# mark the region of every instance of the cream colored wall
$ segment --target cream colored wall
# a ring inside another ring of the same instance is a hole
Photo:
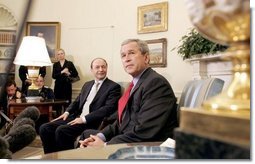
[[[169,80],[177,96],[178,97],[186,82],[192,78],[192,68],[189,63],[184,62],[181,57],[176,54],[176,50],[171,52],[171,49],[179,44],[180,39],[187,31],[191,26],[186,9],[184,5],[184,0],[168,0],[169,5],[168,22],[168,31],[155,33],[141,34],[137,34],[137,7],[140,6],[166,1],[158,0],[72,0],[36,0],[33,5],[28,21],[48,21],[61,22],[61,47],[64,48],[67,54],[67,58],[73,61],[77,68],[81,77],[81,81],[74,84],[74,90],[78,93],[84,81],[92,79],[89,68],[91,60],[96,57],[103,57],[109,62],[108,77],[116,81],[130,81],[131,77],[123,70],[119,55],[120,43],[127,38],[138,38],[146,40],[163,38],[167,38],[168,43],[167,52],[167,68],[154,68]],[[46,79],[48,85],[52,87],[55,85],[51,77],[51,68],[48,67]],[[19,84],[19,78],[15,77]]]

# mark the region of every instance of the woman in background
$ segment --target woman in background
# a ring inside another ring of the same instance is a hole
[[[70,77],[77,77],[78,75],[78,73],[73,63],[72,62],[65,59],[65,52],[63,49],[59,49],[57,52],[56,57],[58,61],[59,62],[54,63],[53,66],[52,78],[55,79],[54,94],[56,99],[64,99],[69,101],[69,105],[71,103],[72,93],[72,83],[70,79]]]

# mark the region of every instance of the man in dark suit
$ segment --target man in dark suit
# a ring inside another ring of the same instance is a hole
[[[63,150],[72,149],[74,148],[74,143],[77,137],[86,129],[97,129],[101,123],[104,117],[106,117],[114,113],[117,108],[119,97],[120,99],[121,89],[120,85],[114,82],[106,77],[107,71],[107,63],[104,59],[100,58],[95,58],[91,63],[91,71],[95,78],[95,80],[89,81],[84,84],[82,88],[81,92],[74,102],[71,103],[66,110],[66,112],[61,115],[57,118],[50,122],[42,125],[40,128],[40,136],[43,144],[44,152],[47,153]]]
[[[106,127],[98,133],[96,130],[87,130],[83,132],[79,142],[81,147],[92,146],[90,147],[102,146],[106,144],[130,143],[135,142],[142,142],[163,141],[170,137],[173,138],[173,131],[176,126],[177,128],[176,98],[170,84],[164,77],[157,73],[149,67],[150,56],[149,55],[149,50],[146,42],[136,39],[130,39],[123,42],[121,46],[121,59],[125,71],[133,77],[132,81],[133,85],[129,98],[124,108],[122,115],[120,109],[123,105],[122,96],[120,99],[118,113],[120,118],[116,120],[113,124]]]
[[[35,81],[35,85],[39,88],[36,90],[28,90],[27,93],[27,97],[39,96],[43,98],[44,100],[47,99],[55,99],[55,96],[53,90],[47,86],[43,85],[45,84],[44,79],[45,78],[39,75],[37,79]]]
[[[44,78],[41,76],[37,76],[39,77],[35,80],[35,84],[38,88],[39,89],[35,92],[36,91],[31,92],[34,94],[30,94],[30,90],[28,90],[27,95],[30,96],[39,96],[44,100],[50,99],[54,99],[55,98],[54,93],[52,89],[46,86],[45,85]],[[49,121],[48,117],[49,116],[45,114],[41,114],[39,118],[36,122],[35,127],[37,133],[39,133],[39,128],[42,124],[47,122]],[[58,110],[57,113],[61,111],[59,110]]]
[[[44,78],[41,76],[40,76],[36,79],[35,83],[38,88],[39,88],[38,91],[38,95],[36,96],[40,96],[44,99],[53,99],[55,98],[54,93],[52,89],[46,86],[45,85]]]
[[[7,114],[8,106],[8,105],[10,101],[15,101],[13,100],[24,98],[25,96],[17,86],[15,81],[11,79],[8,79],[5,85],[5,93],[4,91],[3,95],[0,100],[0,108],[3,109],[4,114]],[[1,117],[3,116],[1,114],[0,118],[1,116],[0,127],[1,129],[4,124],[5,126],[6,121],[5,118]]]

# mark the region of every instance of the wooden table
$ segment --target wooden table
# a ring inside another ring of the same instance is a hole
[[[8,114],[10,119],[12,120],[21,112],[27,107],[30,106],[35,106],[39,109],[40,113],[40,114],[44,114],[48,115],[50,121],[51,120],[53,119],[52,114],[52,112],[53,106],[58,105],[60,105],[63,109],[68,103],[69,102],[65,100],[61,100],[47,99],[49,100],[35,99],[31,100],[25,99],[16,99],[18,100],[14,100],[10,102],[9,103]]]
[[[66,159],[108,159],[109,155],[110,155],[116,152],[118,149],[141,145],[146,146],[158,146],[163,142],[144,142],[142,143],[129,143],[108,145],[104,147],[94,148],[88,147],[90,148],[81,148],[68,150],[51,153],[43,155],[36,156],[28,158],[25,159],[42,159],[47,160]]]

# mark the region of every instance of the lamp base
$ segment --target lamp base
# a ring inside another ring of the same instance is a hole
[[[28,78],[31,79],[32,82],[28,89],[29,90],[38,90],[39,88],[35,85],[35,81],[38,77],[39,75],[39,71],[40,67],[38,66],[28,66]]]
[[[38,90],[39,89],[34,83],[35,79],[34,81],[31,77],[30,79],[32,80],[32,84],[28,87],[28,90]]]
[[[26,100],[26,102],[33,103],[37,102],[41,102],[41,100],[43,100],[41,96],[29,96],[25,98]]]

